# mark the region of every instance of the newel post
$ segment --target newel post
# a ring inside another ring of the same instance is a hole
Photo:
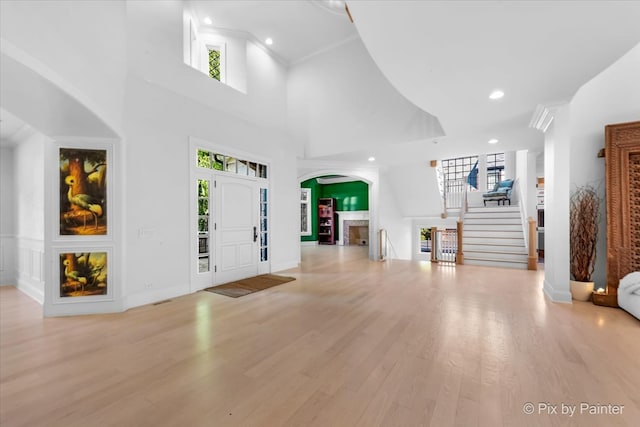
[[[537,264],[536,243],[536,221],[531,217],[528,218],[529,232],[528,244],[529,248],[527,262],[528,266],[528,270],[537,270]]]
[[[431,262],[437,262],[436,253],[436,247],[437,231],[437,227],[432,227],[431,230]]]
[[[463,243],[463,222],[461,221],[457,221],[457,247],[456,260],[456,264],[464,264]]]

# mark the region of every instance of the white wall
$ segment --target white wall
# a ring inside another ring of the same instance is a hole
[[[362,162],[375,153],[376,148],[388,144],[405,142],[442,135],[442,130],[437,119],[410,103],[398,93],[382,74],[359,39],[356,39],[290,67],[287,89],[289,100],[289,127],[295,140],[305,146],[305,158],[324,156],[344,152],[345,144],[353,151],[363,151]]]
[[[392,259],[412,259],[412,224],[411,219],[403,216],[400,203],[402,197],[394,190],[398,189],[394,186],[386,173],[382,173],[380,177],[379,190],[379,201],[378,205],[379,223],[380,228],[386,229],[389,243],[388,250],[388,257]]]
[[[14,149],[11,147],[2,147],[0,150],[0,285],[16,284],[15,267],[15,217],[14,213],[15,207],[14,167]]]
[[[45,144],[52,142],[43,135],[35,133],[25,140],[19,143],[13,150],[14,201],[15,229],[16,279],[18,288],[41,303],[44,301],[44,285],[45,281],[44,270],[45,214],[44,189],[45,185],[44,168],[44,158]]]
[[[521,194],[518,195],[518,203],[524,203],[524,211],[527,217],[531,217],[537,220],[536,201],[536,159],[537,153],[532,153],[527,150],[520,150],[515,153],[516,172],[515,176],[518,181]]]
[[[408,162],[404,166],[391,167],[385,170],[383,178],[388,181],[390,196],[393,196],[393,202],[398,210],[401,217],[439,217],[442,212],[441,196],[436,175],[436,168],[429,165],[428,161],[422,161],[420,162]]]
[[[128,82],[126,103],[125,188],[125,271],[126,306],[132,306],[189,292],[190,271],[194,264],[190,258],[191,243],[189,185],[190,169],[195,162],[189,160],[189,137],[196,137],[221,147],[229,147],[236,151],[248,152],[270,161],[271,203],[271,265],[274,270],[296,267],[299,255],[296,208],[298,199],[294,165],[296,161],[293,152],[287,149],[287,137],[283,133],[261,127],[239,119],[221,110],[215,109],[156,85],[132,77]],[[140,230],[151,230],[151,237],[140,238]],[[157,263],[158,259],[171,260],[165,263]]]
[[[223,110],[231,116],[266,128],[277,129],[284,128],[286,116],[286,68],[250,41],[243,39],[240,33],[234,36],[218,33],[218,37],[227,41],[227,55],[233,57],[239,55],[232,48],[241,47],[246,58],[246,94],[219,82],[184,63],[184,4],[180,1],[135,1],[126,3],[128,66],[129,74],[202,104],[206,107]]]
[[[125,43],[125,3],[120,1],[100,0],[85,2],[70,0],[59,0],[43,2],[0,1],[0,26],[2,39],[11,43],[45,65],[48,70],[37,70],[45,73],[47,78],[56,79],[61,76],[65,82],[64,89],[100,116],[110,125],[117,130],[121,129],[126,54]]]
[[[615,63],[580,89],[571,101],[571,143],[570,158],[571,170],[570,181],[572,190],[577,186],[589,184],[597,188],[602,200],[596,266],[594,273],[596,288],[606,286],[606,206],[604,196],[605,158],[597,158],[597,152],[605,146],[604,129],[606,125],[640,120],[640,43]]]
[[[271,265],[273,270],[295,267],[299,259],[295,155],[284,129],[286,114],[286,69],[262,50],[246,43],[247,95],[221,84],[184,64],[182,48],[182,1],[107,3],[103,4],[70,2],[48,3],[44,6],[32,2],[3,9],[3,33],[46,69],[53,69],[60,80],[77,82],[72,94],[87,98],[112,115],[121,117],[120,130],[124,140],[114,142],[113,189],[111,230],[116,230],[112,240],[105,243],[112,250],[110,277],[118,288],[113,303],[95,307],[94,311],[119,309],[152,302],[189,292],[190,269],[194,264],[189,257],[192,234],[190,228],[189,173],[192,163],[189,158],[189,137],[194,136],[219,145],[255,154],[270,161],[271,207]],[[16,233],[19,237],[20,265],[19,286],[26,282],[33,297],[42,299],[42,259],[29,254],[34,251],[43,252],[44,218],[54,214],[55,203],[43,201],[44,170],[54,176],[56,156],[52,149],[44,166],[42,145],[25,144],[15,156],[20,159],[15,165],[16,189]],[[45,30],[54,35],[43,46],[51,49],[56,56],[34,42]],[[45,315],[72,314],[53,304],[45,303]],[[99,67],[112,56],[116,64],[103,67],[105,75],[92,71],[94,65]],[[55,249],[66,244],[45,239],[51,250],[48,257],[53,260]],[[103,23],[110,29],[102,33],[86,29],[90,24],[101,30]],[[78,311],[87,312],[87,304],[64,304],[66,308],[84,306]],[[31,19],[43,25],[35,33],[31,27]],[[65,45],[62,41],[71,34],[78,39]],[[105,13],[100,24],[96,24],[96,11]],[[55,283],[54,271],[46,275]],[[30,188],[37,180],[40,189]]]

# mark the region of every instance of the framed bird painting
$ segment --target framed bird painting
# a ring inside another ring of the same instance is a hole
[[[59,153],[60,195],[60,221],[60,235],[90,236],[107,235],[107,150],[72,148],[60,148]]]
[[[106,296],[110,295],[108,283],[108,251],[82,252],[65,252],[63,251],[59,253],[59,260],[58,273],[60,281],[59,294],[59,299],[65,299],[73,297],[83,297]]]

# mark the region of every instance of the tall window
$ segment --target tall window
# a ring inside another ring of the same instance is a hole
[[[420,227],[420,252],[431,252],[431,228],[422,227],[421,229]]]
[[[268,210],[268,197],[267,188],[260,188],[260,200],[259,198],[260,206],[260,261],[264,262],[268,261],[268,217],[267,208]]]
[[[493,154],[487,154],[486,158],[487,176],[487,189],[492,190],[497,182],[504,180],[505,153],[495,153]]]
[[[210,181],[208,180],[198,179],[197,183],[198,199],[198,237],[199,241],[198,248],[198,273],[210,272],[210,237],[209,222],[210,218],[209,207]]]
[[[311,188],[301,188],[300,191],[301,220],[301,236],[308,236],[312,235],[311,224]]]
[[[442,160],[442,168],[446,193],[451,193],[462,192],[465,184],[472,184],[470,190],[474,188],[473,183],[465,182],[471,172],[477,166],[478,156],[467,156],[469,157],[464,157]]]
[[[220,69],[221,71],[220,62],[220,50],[213,49],[209,49],[209,76],[219,81],[221,80],[221,76]]]

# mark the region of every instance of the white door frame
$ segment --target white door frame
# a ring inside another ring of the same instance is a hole
[[[216,193],[215,182],[218,177],[233,177],[244,180],[249,180],[255,182],[256,194],[256,207],[260,206],[258,199],[261,189],[265,188],[269,193],[267,204],[267,213],[271,212],[269,178],[271,174],[271,162],[266,159],[225,147],[219,146],[197,138],[190,137],[189,160],[190,179],[189,183],[190,211],[189,241],[190,249],[190,258],[189,262],[190,274],[190,291],[195,292],[219,284],[215,269],[217,254],[215,249],[217,244],[216,232],[213,228],[217,220],[215,201]],[[222,154],[267,165],[268,170],[267,179],[233,174],[233,173],[197,167],[197,158],[199,149]],[[207,179],[211,182],[209,207],[210,219],[210,271],[205,273],[198,273],[198,204],[197,179]],[[257,263],[257,274],[271,273],[271,253],[269,252],[266,262],[260,260],[260,224],[256,223],[259,233],[256,251]],[[271,228],[270,224],[271,218],[267,217],[268,227],[266,231],[268,251],[271,249]],[[259,211],[256,217],[260,218]]]

